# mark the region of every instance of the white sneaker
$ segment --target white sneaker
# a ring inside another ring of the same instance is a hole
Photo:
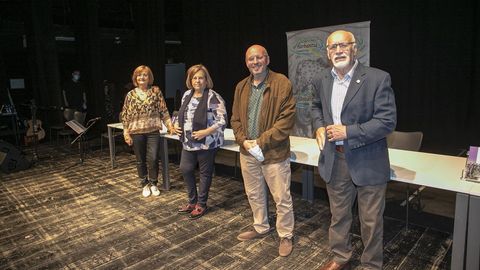
[[[153,196],[158,196],[160,195],[160,191],[156,185],[152,185],[150,188]]]
[[[148,184],[143,187],[142,195],[145,197],[147,197],[151,195],[151,193],[149,185]]]

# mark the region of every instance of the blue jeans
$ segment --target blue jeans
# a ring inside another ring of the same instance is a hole
[[[180,169],[183,175],[184,181],[186,182],[189,201],[189,204],[198,204],[203,207],[206,207],[209,191],[211,184],[215,158],[217,150],[215,147],[215,149],[192,151],[182,150],[180,165]],[[200,175],[199,188],[197,193],[195,174],[195,170],[197,163],[199,164]]]
[[[160,140],[160,135],[158,131],[142,134],[133,134],[131,135],[133,142],[133,148],[136,158],[136,162],[138,175],[140,179],[140,186],[146,186],[149,182],[153,185],[157,185],[158,180],[159,165],[159,161],[158,157]]]

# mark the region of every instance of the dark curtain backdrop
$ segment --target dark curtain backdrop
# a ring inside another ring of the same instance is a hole
[[[31,83],[27,81],[27,87],[31,85],[32,89],[31,98],[35,99],[38,104],[57,104],[60,100],[60,85],[58,63],[57,49],[55,44],[51,8],[51,0],[45,1],[33,1],[31,0],[24,3],[25,13],[27,19],[25,24],[27,41],[28,63],[31,74],[35,74],[31,79]],[[50,91],[53,95],[44,95],[45,91]]]
[[[476,0],[446,1],[431,0],[427,1],[410,0],[406,1],[279,1],[271,0],[255,1],[251,0],[237,1],[205,0],[195,1],[183,0],[184,46],[187,66],[199,63],[205,64],[211,73],[217,91],[226,99],[230,115],[235,84],[249,74],[244,62],[244,53],[247,47],[255,43],[263,44],[269,51],[272,69],[287,75],[288,71],[287,49],[285,32],[318,27],[371,20],[371,66],[385,70],[391,73],[398,111],[397,131],[424,131],[423,151],[450,154],[455,154],[471,145],[480,145],[480,88],[480,32],[480,6]]]
[[[76,56],[79,66],[74,68],[81,71],[81,80],[86,88],[87,102],[87,119],[94,118],[102,115],[104,101],[103,88],[102,84],[104,75],[102,71],[102,55],[100,43],[100,29],[98,25],[99,13],[99,6],[97,0],[76,0],[72,2],[73,27],[76,41],[75,43],[77,56]],[[72,70],[68,72],[70,80]],[[95,128],[101,128],[96,125]]]
[[[155,75],[155,79],[154,84],[164,90],[165,80],[165,44],[164,15],[164,0],[158,0],[154,1],[150,0],[140,0],[138,1],[132,1],[132,8],[134,20],[137,51],[136,52],[137,62],[131,69],[131,73],[138,65],[146,65],[150,67]]]

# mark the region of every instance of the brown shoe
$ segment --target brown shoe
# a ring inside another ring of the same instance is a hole
[[[182,206],[178,209],[178,213],[183,214],[187,214],[192,212],[195,208],[196,204],[187,204],[183,206]]]
[[[292,251],[293,247],[293,242],[291,238],[282,238],[280,239],[279,250],[279,255],[283,257],[289,256]]]
[[[254,239],[261,238],[269,234],[271,230],[267,231],[266,233],[262,233],[262,234],[257,232],[257,231],[253,229],[253,230],[240,233],[237,237],[238,240],[243,241],[250,240]]]
[[[350,270],[350,264],[351,263],[347,262],[343,264],[340,264],[336,262],[333,260],[332,260],[326,264],[326,265],[319,269],[322,270]]]
[[[206,207],[201,207],[201,206],[197,204],[195,207],[195,208],[190,214],[189,219],[196,219],[202,217],[206,212],[208,208],[205,206]]]

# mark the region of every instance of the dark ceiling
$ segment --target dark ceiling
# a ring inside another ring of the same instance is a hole
[[[133,0],[98,0],[97,3],[99,7],[99,27],[104,28],[125,29],[123,30],[134,29],[134,21],[132,9]],[[30,1],[12,0],[0,0],[0,20],[2,28],[8,27],[10,25],[15,25],[22,24],[29,19],[25,16],[29,16],[28,5]],[[182,28],[181,24],[182,12],[182,1],[170,0],[159,0],[164,2],[164,13],[166,40],[179,40]],[[57,26],[71,26],[73,23],[72,8],[74,0],[51,0],[52,9],[52,15],[53,23]],[[2,31],[8,31],[8,29],[2,29]]]

